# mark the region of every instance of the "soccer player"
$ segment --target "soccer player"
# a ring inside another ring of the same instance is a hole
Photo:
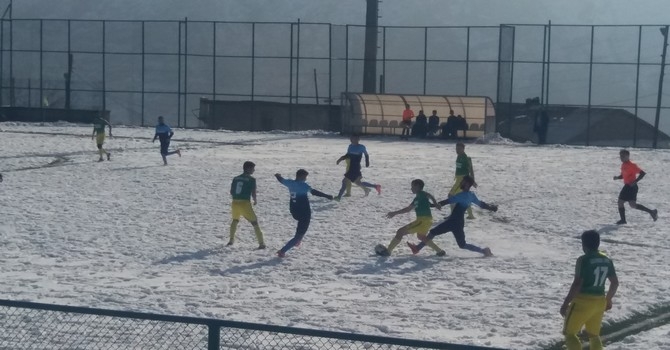
[[[581,238],[584,255],[580,256],[576,263],[574,279],[569,291],[560,309],[561,315],[565,318],[563,332],[568,350],[581,350],[582,346],[577,336],[578,332],[584,327],[589,340],[590,350],[603,349],[600,334],[602,320],[604,312],[612,308],[612,300],[618,288],[619,284],[613,263],[606,255],[598,250],[600,242],[600,236],[597,231],[591,230],[582,233]],[[607,278],[611,283],[605,296],[605,284]]]
[[[449,193],[449,197],[455,195],[461,191],[461,183],[464,176],[469,176],[473,179],[473,185],[476,189],[477,184],[474,180],[475,177],[471,158],[466,155],[465,150],[465,145],[460,142],[456,144],[456,151],[457,155],[455,171],[455,181]],[[467,210],[468,215],[467,219],[474,219],[471,207],[468,207]],[[454,206],[452,204],[452,211]]]
[[[416,216],[416,220],[398,229],[394,237],[384,251],[376,253],[383,256],[389,256],[393,250],[402,240],[403,236],[416,233],[420,240],[426,240],[426,235],[430,229],[433,221],[430,206],[431,202],[436,208],[440,209],[441,207],[430,193],[423,191],[424,183],[421,179],[416,179],[411,182],[411,190],[416,196],[410,205],[400,210],[390,212],[386,214],[386,218],[392,218],[397,215],[407,213],[415,209]],[[432,242],[425,243],[435,250],[438,256],[443,256],[447,253]]]
[[[631,208],[637,209],[649,213],[653,220],[656,221],[658,217],[658,212],[656,209],[652,210],[636,202],[637,199],[638,187],[637,183],[647,174],[630,160],[630,152],[627,150],[620,150],[620,159],[622,163],[621,168],[621,174],[617,176],[614,176],[614,180],[623,179],[624,185],[618,197],[618,209],[620,216],[620,220],[616,223],[617,225],[626,224],[625,209],[624,205],[627,201]]]
[[[241,216],[251,223],[254,229],[257,240],[259,245],[257,249],[265,249],[263,234],[259,226],[256,215],[253,209],[250,199],[253,199],[253,205],[257,205],[256,186],[256,180],[252,175],[255,170],[255,164],[249,160],[243,163],[243,174],[235,177],[232,182],[230,192],[232,199],[231,208],[232,220],[230,227],[230,238],[227,246],[233,245],[235,240],[235,235],[239,221]]]
[[[378,194],[381,194],[381,186],[378,184],[374,184],[362,181],[361,162],[364,155],[367,168],[370,164],[368,155],[365,145],[359,144],[360,136],[353,134],[350,138],[351,143],[348,148],[347,153],[338,159],[335,164],[339,164],[342,160],[349,160],[349,165],[342,181],[342,185],[338,194],[334,199],[339,201],[343,195],[349,182],[353,183],[360,187],[364,190],[366,197],[372,191],[368,188],[374,188]]]
[[[461,192],[437,203],[440,205],[451,204],[455,205],[449,217],[429,231],[425,239],[417,245],[407,242],[414,255],[417,254],[424,246],[429,244],[436,236],[448,232],[452,232],[460,248],[480,253],[487,257],[492,255],[490,248],[481,248],[472,244],[466,243],[464,228],[464,215],[467,208],[473,203],[484,209],[495,212],[498,210],[498,206],[480,201],[474,193],[469,190],[474,183],[474,179],[467,175],[462,178],[461,185]]]
[[[111,153],[104,150],[103,146],[105,139],[105,127],[107,126],[109,129],[109,136],[112,137],[112,127],[110,123],[101,116],[97,116],[93,123],[92,141],[95,137],[99,155],[99,162],[103,162],[103,155],[106,155],[107,161],[111,160]]]
[[[290,212],[294,219],[298,221],[297,227],[294,237],[286,243],[284,247],[277,251],[278,257],[284,257],[287,251],[299,244],[306,233],[311,220],[311,209],[308,197],[309,194],[333,200],[333,196],[325,194],[312,188],[305,182],[308,175],[307,171],[303,169],[298,169],[295,180],[285,179],[278,173],[274,175],[280,183],[287,187],[290,193]]]
[[[168,165],[167,160],[167,156],[174,154],[178,154],[181,158],[181,152],[179,148],[175,151],[168,151],[171,139],[174,133],[170,127],[166,124],[165,124],[163,116],[158,116],[158,123],[155,129],[155,135],[152,142],[154,142],[158,138],[160,142],[161,148],[160,150],[164,165]]]
[[[401,125],[403,129],[402,128],[401,139],[409,140],[408,139],[410,135],[412,120],[415,117],[413,112],[411,109],[409,104],[405,104],[405,110],[403,111]]]

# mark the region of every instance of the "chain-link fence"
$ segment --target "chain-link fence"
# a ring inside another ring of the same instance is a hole
[[[0,348],[17,350],[28,349],[42,350],[63,349],[100,349],[139,350],[162,349],[178,350],[205,349],[211,350],[232,349],[298,349],[302,350],[357,349],[367,350],[382,349],[428,349],[465,350],[494,349],[483,347],[353,334],[209,319],[170,316],[43,304],[0,300],[0,325],[3,331],[0,335]]]
[[[157,115],[164,115],[168,123],[181,127],[202,126],[196,115],[200,97],[218,100],[266,101],[293,104],[339,105],[341,92],[362,92],[365,43],[365,26],[318,23],[151,21],[9,19],[4,17],[0,26],[0,105],[109,110],[115,124],[152,125]],[[508,24],[499,26],[379,27],[377,56],[378,92],[393,94],[490,96],[496,102],[517,104],[538,96],[542,105],[578,107],[578,117],[571,127],[587,130],[578,143],[591,144],[600,120],[598,109],[617,109],[625,111],[633,122],[624,126],[633,145],[654,146],[637,140],[650,138],[640,134],[639,125],[670,133],[670,121],[661,89],[667,84],[660,73],[665,36],[659,30],[661,26],[523,25]],[[509,135],[512,124],[508,123],[500,132]]]

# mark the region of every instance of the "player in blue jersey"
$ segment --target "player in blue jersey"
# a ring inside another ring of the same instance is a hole
[[[362,188],[365,192],[365,197],[371,192],[370,188],[374,188],[378,194],[381,194],[381,186],[378,184],[374,184],[362,181],[361,162],[364,155],[367,168],[370,164],[368,155],[365,145],[359,144],[360,136],[353,134],[350,138],[351,143],[348,148],[347,153],[337,160],[336,164],[338,164],[342,161],[347,160],[349,161],[349,165],[342,181],[341,189],[335,199],[339,201],[345,192],[349,183],[353,183]]]
[[[407,242],[408,245],[415,255],[430,241],[437,236],[448,232],[452,232],[457,242],[459,248],[481,253],[486,256],[492,256],[490,248],[481,248],[475,245],[467,243],[465,239],[464,224],[465,224],[464,215],[467,209],[471,204],[475,204],[484,209],[496,212],[498,210],[498,206],[480,201],[474,193],[469,191],[475,181],[469,175],[465,175],[461,182],[461,188],[462,192],[452,196],[445,200],[438,202],[442,206],[449,204],[455,204],[450,216],[445,220],[430,230],[425,239],[417,245]]]
[[[166,124],[165,124],[163,116],[158,116],[158,123],[155,128],[155,135],[152,141],[153,143],[157,139],[159,139],[161,146],[160,152],[165,165],[167,165],[167,156],[174,154],[178,154],[181,158],[181,152],[178,148],[176,151],[168,151],[171,139],[174,133],[170,127]]]
[[[285,179],[278,173],[274,175],[280,183],[287,187],[290,193],[290,212],[294,219],[298,221],[297,227],[294,237],[286,243],[284,247],[277,252],[278,257],[284,257],[286,252],[295,246],[299,244],[306,233],[310,223],[311,217],[311,209],[308,197],[309,194],[333,200],[333,196],[325,194],[312,188],[305,182],[308,175],[307,171],[303,169],[298,169],[295,180]]]

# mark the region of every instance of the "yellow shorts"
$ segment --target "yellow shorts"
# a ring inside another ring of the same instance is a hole
[[[451,189],[449,193],[449,195],[454,195],[461,192],[461,188],[460,188],[462,180],[463,180],[464,176],[460,175],[455,177],[455,182]]]
[[[564,327],[563,332],[565,335],[576,334],[581,331],[584,325],[586,332],[592,335],[599,335],[600,333],[603,315],[606,308],[606,300],[605,296],[579,294],[573,299],[568,308],[564,322]]]
[[[238,220],[242,216],[247,220],[251,222],[256,222],[257,218],[250,201],[246,200],[233,200],[231,206],[232,220]]]
[[[432,225],[433,221],[432,217],[418,217],[417,219],[409,224],[404,226],[403,229],[406,229],[409,233],[426,234],[430,229]]]
[[[105,139],[105,134],[103,133],[99,133],[101,134],[97,134],[96,139],[96,144],[101,145],[104,143]]]

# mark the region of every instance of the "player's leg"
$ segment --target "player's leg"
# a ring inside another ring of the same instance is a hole
[[[459,248],[468,250],[480,253],[486,256],[492,255],[489,248],[481,248],[475,245],[467,243],[465,239],[465,234],[462,226],[458,225],[460,226],[451,231],[458,244]]]
[[[166,164],[167,166],[167,155],[170,142],[169,141],[160,141],[160,152],[165,166]]]
[[[345,183],[346,189],[346,193],[345,191],[344,197],[351,197],[351,193],[352,183],[347,179],[345,179],[346,185]]]
[[[427,240],[427,236],[430,229],[432,225],[432,218],[427,217],[423,217],[419,219],[422,223],[421,227],[417,228],[417,232],[416,233],[418,238],[421,242],[425,242],[425,244],[435,251],[438,256],[442,256],[447,255],[445,251],[435,244],[433,240]],[[408,246],[413,247],[408,241]],[[412,249],[413,253],[415,251]]]
[[[374,188],[378,193],[379,196],[381,193],[381,185],[372,183],[366,182],[361,181],[361,185],[365,187],[372,188]],[[368,193],[367,191],[366,194]]]
[[[590,309],[586,303],[577,297],[571,303],[568,308],[564,321],[563,333],[565,337],[566,346],[568,350],[582,350],[582,345],[577,335],[585,323],[591,316]]]
[[[306,215],[298,216],[294,215],[294,217],[298,222],[295,235],[292,239],[288,241],[284,247],[280,249],[277,253],[278,256],[283,257],[285,253],[296,245],[302,240],[308,229],[311,220],[311,216]]]
[[[405,235],[409,234],[418,227],[420,226],[420,222],[416,220],[402,227],[397,230],[395,235],[387,247],[388,254],[390,255],[394,249],[402,240]]]
[[[358,174],[357,174],[354,180],[352,180],[354,184],[364,190],[365,194],[365,196],[368,196],[371,191],[368,187],[363,184],[361,180],[362,180],[362,175]],[[374,185],[371,186],[374,187]]]
[[[602,341],[600,337],[600,332],[602,324],[602,320],[606,307],[606,300],[604,297],[600,297],[600,298],[592,300],[589,304],[592,310],[592,316],[585,321],[585,331],[589,339],[590,347],[589,349],[594,350],[602,350],[603,346]]]
[[[229,236],[229,240],[226,246],[230,246],[234,244],[236,231],[238,226],[240,217],[242,213],[241,205],[239,201],[233,200],[231,204],[231,212],[232,220],[230,225]]]
[[[624,206],[625,202],[627,202],[631,200],[636,200],[630,196],[630,193],[629,186],[624,185],[621,190],[619,194],[617,203],[618,207],[618,211],[620,216],[620,220],[615,224],[626,224],[625,208]]]
[[[107,153],[106,152],[103,147],[105,138],[105,134],[103,133],[99,133],[101,134],[97,134],[96,138],[96,142],[98,150],[99,156],[99,161],[103,161],[103,154]]]
[[[345,175],[341,183],[341,187],[339,191],[337,196],[334,199],[338,201],[341,199],[346,190],[347,186],[347,184],[349,181]]]
[[[244,205],[243,217],[250,222],[254,229],[255,234],[257,241],[259,245],[258,249],[265,249],[266,247],[263,234],[258,223],[257,217],[253,209],[251,202],[246,202]]]
[[[450,231],[453,229],[453,222],[448,220],[444,220],[439,224],[428,231],[428,234],[424,238],[420,237],[418,238],[422,241],[417,245],[409,245],[415,255],[422,249],[438,235],[440,235]]]

